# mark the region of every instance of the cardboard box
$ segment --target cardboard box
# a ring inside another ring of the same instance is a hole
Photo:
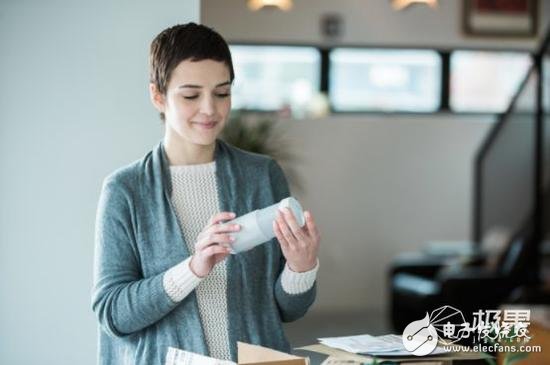
[[[239,342],[238,343],[238,365],[309,365],[309,359],[288,354],[260,346]]]
[[[309,359],[288,354],[260,346],[238,342],[238,363],[216,359],[186,351],[170,347],[167,354],[165,365],[309,365]]]

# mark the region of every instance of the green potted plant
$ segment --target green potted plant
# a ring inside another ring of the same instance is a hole
[[[292,165],[297,159],[295,155],[291,153],[289,146],[276,119],[266,115],[259,116],[259,117],[247,115],[241,112],[233,112],[230,117],[221,135],[221,139],[238,148],[255,153],[268,155],[278,162],[283,169],[292,187],[298,190],[303,191],[298,174]]]

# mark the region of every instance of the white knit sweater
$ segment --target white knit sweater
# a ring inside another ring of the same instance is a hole
[[[195,276],[189,267],[190,257],[166,272],[163,279],[164,288],[173,301],[178,302],[184,299],[195,288],[202,324],[210,354],[214,358],[227,360],[231,358],[229,348],[227,310],[227,271],[226,260],[216,265],[207,277],[201,278]],[[219,203],[217,194],[215,162],[193,165],[170,166],[172,186],[172,193],[171,200],[176,212],[185,241],[191,255],[195,252],[194,246],[198,236],[213,215],[219,212]],[[318,262],[316,267],[310,271],[303,273],[297,273],[290,270],[287,265],[282,274],[282,287],[288,294],[297,294],[307,291],[313,286],[318,268]]]

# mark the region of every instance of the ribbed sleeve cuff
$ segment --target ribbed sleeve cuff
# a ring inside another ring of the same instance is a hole
[[[164,289],[169,297],[175,302],[181,302],[191,291],[195,289],[202,279],[194,274],[189,267],[191,256],[185,260],[169,269],[164,275],[163,282]]]
[[[283,289],[285,293],[294,295],[299,294],[306,292],[313,287],[316,279],[318,268],[319,270],[319,261],[317,258],[317,262],[315,266],[312,270],[306,272],[300,273],[292,271],[286,263],[284,270],[281,275],[281,284]]]

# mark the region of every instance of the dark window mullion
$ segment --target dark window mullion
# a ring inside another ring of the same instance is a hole
[[[321,74],[320,75],[320,92],[324,93],[328,97],[330,112],[333,113],[334,109],[329,97],[330,81],[329,83],[330,67],[330,53],[331,49],[324,48],[320,48],[319,51],[321,56],[320,69]]]
[[[450,111],[450,59],[451,53],[448,51],[440,51],[441,60],[442,64],[441,71],[441,95],[439,111],[442,112],[446,112]]]
[[[321,74],[320,75],[320,91],[324,93],[328,93],[329,87],[329,66],[330,68],[329,61],[329,54],[330,50],[328,49],[319,49],[320,55],[321,55],[320,70]]]

